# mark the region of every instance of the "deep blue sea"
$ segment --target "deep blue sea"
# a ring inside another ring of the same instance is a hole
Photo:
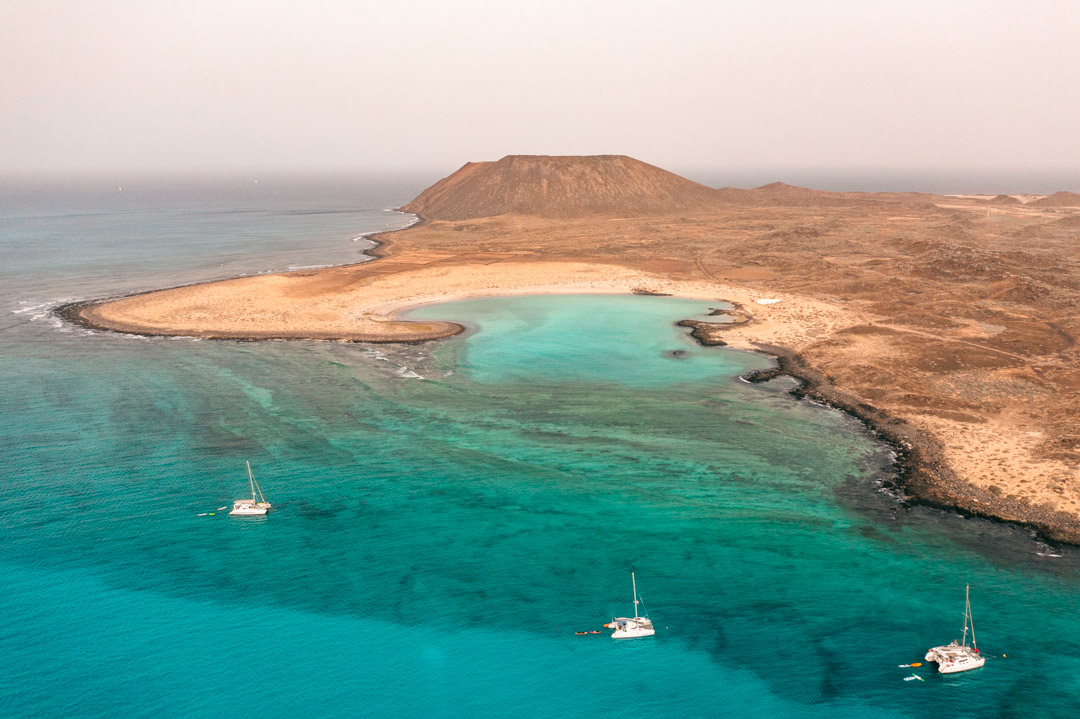
[[[414,309],[413,316],[463,321],[470,332],[446,341],[400,346],[312,342],[240,342],[142,338],[67,327],[49,312],[60,303],[243,274],[358,261],[366,233],[404,226],[413,218],[386,210],[407,201],[436,178],[327,178],[110,183],[11,183],[0,186],[0,589],[0,717],[942,717],[1080,717],[1080,552],[1044,545],[1022,528],[899,503],[890,492],[893,455],[851,417],[790,396],[790,379],[750,386],[739,375],[769,364],[762,356],[697,346],[674,321],[706,312],[717,302],[640,296],[549,296],[465,301]],[[961,634],[964,586],[970,584],[979,647],[990,659],[981,670],[943,677],[928,667],[898,668]],[[652,638],[624,641],[585,632],[632,610],[631,571],[658,632]],[[221,509],[246,492],[246,460],[276,509],[265,518],[231,518]]]

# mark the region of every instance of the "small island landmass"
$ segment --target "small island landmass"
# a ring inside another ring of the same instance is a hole
[[[403,322],[397,314],[416,305],[470,297],[533,293],[662,293],[732,303],[736,322],[684,321],[699,342],[767,353],[777,358],[777,368],[747,378],[762,381],[783,372],[803,380],[800,393],[852,412],[898,449],[905,492],[918,501],[1030,526],[1047,539],[1080,544],[1080,349],[1080,194],[947,196],[919,193],[826,192],[776,183],[753,189],[710,188],[626,156],[508,156],[498,161],[469,163],[400,209],[422,218],[416,226],[375,237],[377,260],[348,266],[233,279],[66,306],[61,315],[86,326],[129,333],[240,339],[308,339],[411,343],[450,336],[463,329],[453,322]]]

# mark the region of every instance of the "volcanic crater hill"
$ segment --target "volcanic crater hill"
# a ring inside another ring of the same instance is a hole
[[[1071,207],[1080,208],[1080,194],[1066,191],[1059,191],[1043,198],[1031,201],[1028,205],[1034,207]]]
[[[749,190],[742,190],[735,188],[724,188],[718,191],[731,201],[755,206],[820,207],[846,207],[859,206],[876,207],[886,203],[910,203],[928,208],[943,198],[931,194],[912,192],[877,192],[879,193],[826,191],[791,185],[781,182],[774,182]]]
[[[979,199],[975,200],[976,203],[984,205],[1022,205],[1023,203],[1017,198],[1009,195],[999,194],[993,197],[984,199]]]
[[[725,200],[716,190],[627,156],[607,155],[580,157],[511,155],[494,162],[469,163],[431,187],[401,209],[431,220],[460,220],[511,214],[540,216],[550,218],[571,218],[591,216],[635,216],[678,212],[699,213],[720,210]]]
[[[805,207],[879,205],[883,203],[913,203],[928,206],[940,198],[922,193],[875,193],[822,191],[775,182],[753,189],[728,187],[714,189],[630,157],[614,155],[582,156],[538,156],[512,155],[493,162],[472,162],[440,181],[400,209],[430,220],[456,221],[510,215],[563,219],[595,217],[692,216],[710,215],[731,210],[733,206],[780,206]]]

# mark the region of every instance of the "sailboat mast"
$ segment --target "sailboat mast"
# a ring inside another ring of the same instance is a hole
[[[971,618],[971,586],[970,584],[963,588],[963,639],[960,643],[961,647],[968,647],[968,622]],[[975,641],[975,630],[972,626],[971,633],[971,640]]]
[[[972,612],[971,611],[969,595],[969,586],[968,588],[966,602],[966,619],[965,628],[969,622],[970,623],[973,645],[977,652],[977,642],[975,634]]]
[[[638,596],[636,590],[636,578],[634,572],[632,572],[632,581],[634,597],[635,619],[639,619],[638,610]]]
[[[266,501],[257,482],[254,479],[253,474],[250,468],[250,463],[247,462],[248,471],[249,475],[249,479],[252,485],[253,502],[256,502],[256,491],[258,494],[258,501],[266,505]]]

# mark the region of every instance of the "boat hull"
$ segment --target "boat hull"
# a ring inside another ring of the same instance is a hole
[[[985,658],[969,648],[954,644],[930,649],[925,656],[925,661],[938,664],[938,673],[948,674],[961,672],[979,668],[985,665]]]
[[[260,516],[266,514],[270,505],[267,503],[258,503],[240,500],[234,503],[233,509],[228,513],[232,516]]]
[[[963,664],[939,665],[938,669],[939,673],[946,674],[956,673],[970,670],[982,667],[985,663],[985,659],[980,658],[977,660]]]
[[[604,626],[613,629],[612,638],[619,639],[628,639],[655,635],[655,631],[650,620],[646,617],[636,618],[629,618],[622,617],[614,619],[611,623]]]

